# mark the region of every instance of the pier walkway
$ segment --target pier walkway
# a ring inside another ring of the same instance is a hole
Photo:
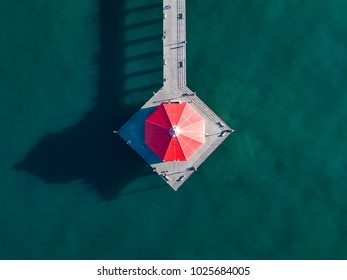
[[[185,0],[163,0],[164,7],[163,10],[163,38],[164,76],[164,81],[163,86],[165,90],[171,90],[177,88],[177,87],[186,85],[186,25]]]
[[[152,167],[154,172],[161,176],[174,190],[177,190],[187,179],[226,138],[233,130],[224,123],[196,94],[187,87],[186,76],[186,17],[185,0],[163,0],[163,87],[155,93],[153,97],[145,103],[141,109],[132,116],[129,120],[118,132],[121,137]],[[187,161],[171,161],[163,162],[144,144],[144,128],[146,118],[163,102],[188,102],[205,120],[205,129],[206,133],[205,142]]]

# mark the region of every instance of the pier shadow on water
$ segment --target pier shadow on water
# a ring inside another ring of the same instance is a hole
[[[37,176],[49,184],[62,184],[71,182],[75,180],[81,180],[96,190],[105,200],[111,200],[117,197],[123,190],[127,184],[137,177],[152,174],[151,170],[147,168],[145,163],[119,136],[114,134],[114,130],[120,128],[143,103],[125,104],[124,99],[129,92],[134,93],[137,89],[126,89],[126,80],[130,77],[136,77],[150,73],[152,70],[139,69],[134,73],[126,74],[125,68],[129,58],[126,58],[125,51],[127,46],[147,41],[146,37],[128,42],[124,41],[126,29],[125,18],[128,14],[145,12],[149,9],[158,9],[158,17],[161,17],[161,3],[153,4],[149,6],[137,7],[129,10],[125,10],[125,0],[99,0],[99,25],[100,51],[97,63],[99,68],[98,74],[96,104],[77,124],[66,128],[59,132],[47,134],[29,151],[24,159],[14,165],[14,169],[26,171]],[[130,58],[131,60],[140,59],[154,55],[153,51]],[[159,84],[152,84],[158,81],[152,81],[151,85],[142,85],[138,90],[147,90]],[[155,188],[152,186],[143,186],[144,190]],[[147,40],[155,40],[152,33]],[[156,38],[161,39],[160,33]],[[155,67],[152,71],[159,71]],[[132,28],[136,28],[135,24]]]

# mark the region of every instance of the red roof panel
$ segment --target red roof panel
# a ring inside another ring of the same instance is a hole
[[[170,126],[172,126],[167,114],[164,107],[161,104],[146,120],[146,122],[150,122],[167,129],[172,127]]]
[[[172,137],[168,147],[166,151],[166,153],[163,159],[163,160],[168,161],[185,161],[186,159],[186,157],[183,152],[180,144],[177,137]]]
[[[164,158],[167,149],[170,143],[172,136],[167,133],[167,129],[150,122],[145,122],[145,131],[150,133],[145,133],[145,144],[152,149],[155,154],[160,158]]]
[[[163,106],[167,114],[171,124],[171,126],[173,125],[177,125],[184,109],[185,108],[187,103],[176,104],[164,103]],[[175,106],[172,106],[173,105]]]

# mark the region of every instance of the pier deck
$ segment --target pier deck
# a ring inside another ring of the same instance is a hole
[[[164,74],[163,81],[163,86],[152,98],[147,101],[139,111],[135,113],[132,117],[118,132],[121,137],[152,167],[154,172],[161,176],[174,190],[177,190],[197,169],[204,161],[225,139],[233,130],[224,123],[198,96],[187,87],[186,82],[186,21],[185,0],[163,0],[163,65]],[[145,119],[163,102],[180,102],[188,102],[205,120],[206,137],[205,142],[188,161],[171,161],[163,162],[144,144],[144,135]]]

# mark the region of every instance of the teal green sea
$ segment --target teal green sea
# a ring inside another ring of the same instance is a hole
[[[187,0],[187,67],[188,85],[231,127],[236,130],[176,193],[148,168],[140,157],[111,131],[118,129],[162,84],[162,4],[161,0],[63,0],[57,1],[35,0],[2,0],[0,6],[0,132],[0,259],[347,259],[347,81],[347,2],[343,0],[317,1],[279,0]]]

